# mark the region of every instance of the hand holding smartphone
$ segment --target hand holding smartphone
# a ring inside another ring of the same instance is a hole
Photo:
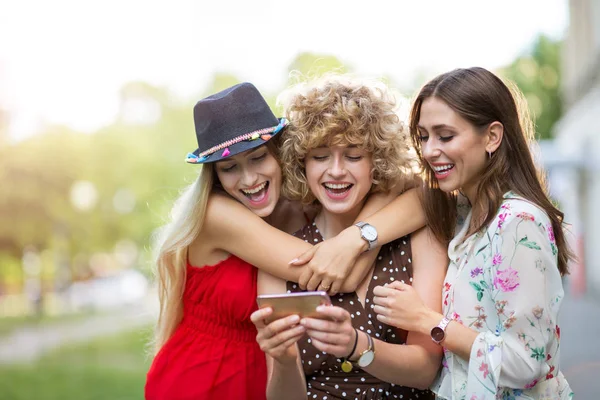
[[[331,305],[331,300],[327,293],[323,291],[314,291],[310,292],[287,293],[270,295],[261,295],[257,296],[257,301],[259,308],[270,307],[273,309],[273,313],[264,321],[268,324],[278,319],[291,315],[298,315],[302,318],[304,317],[317,318],[327,318],[317,312],[316,308],[321,305]]]

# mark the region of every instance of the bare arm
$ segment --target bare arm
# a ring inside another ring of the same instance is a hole
[[[303,327],[298,327],[299,331],[297,335],[291,328],[288,333],[279,331],[282,338],[279,342],[271,333],[266,331],[279,323],[280,325],[286,322],[275,321],[268,327],[264,325],[264,319],[270,312],[264,309],[254,312],[251,318],[259,331],[257,340],[265,353],[268,371],[267,394],[267,399],[271,400],[280,399],[291,400],[295,399],[302,400],[306,399],[306,383],[296,342],[304,333]],[[260,270],[257,279],[258,294],[273,294],[286,292],[286,282]]]
[[[293,265],[308,265],[307,269],[303,271],[299,281],[300,287],[315,291],[320,281],[324,287],[332,282],[324,278],[325,273],[335,277],[335,281],[343,281],[343,285],[339,287],[332,283],[330,293],[353,291],[362,281],[370,269],[378,253],[377,249],[366,253],[367,247],[366,241],[361,238],[359,228],[352,226],[342,231],[338,236],[329,239],[311,249],[294,260]],[[378,194],[371,196],[359,215],[356,221],[365,221],[376,227],[379,236],[378,243],[384,244],[417,230],[425,225],[425,216],[416,189],[411,189],[399,196],[395,193],[383,194]]]
[[[374,362],[365,370],[382,380],[397,384],[425,389],[433,382],[439,368],[442,355],[441,347],[433,342],[428,332],[424,333],[412,331],[408,333],[407,345],[401,346],[375,340],[376,356]],[[442,300],[441,293],[446,270],[447,260],[445,248],[436,240],[428,229],[422,229],[411,236],[412,257],[413,265],[413,282],[412,286],[430,309],[440,312]],[[392,307],[396,300],[393,296],[397,290],[379,286],[374,290],[377,296],[374,300],[375,304],[379,304],[384,298]],[[359,338],[359,344],[357,354],[368,347],[366,337],[363,332]],[[383,319],[378,315],[379,320],[389,324],[390,321]],[[378,295],[389,292],[385,298]],[[379,313],[379,307],[375,306],[375,311]]]
[[[191,245],[191,252],[195,246],[213,249],[219,249],[236,256],[264,271],[283,279],[297,282],[302,269],[288,265],[289,259],[300,252],[310,249],[311,245],[271,226],[238,202],[226,196],[215,194],[210,196],[202,229],[199,235]]]

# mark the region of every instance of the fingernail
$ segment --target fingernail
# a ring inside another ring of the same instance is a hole
[[[287,264],[289,265],[294,263],[298,261],[300,259],[296,258],[292,260]]]
[[[291,316],[289,321],[292,322],[298,322],[300,318],[299,317],[298,315],[295,315]]]
[[[325,311],[325,306],[317,306],[316,311],[320,312]]]

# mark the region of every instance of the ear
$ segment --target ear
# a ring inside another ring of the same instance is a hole
[[[486,152],[493,153],[498,149],[501,143],[503,138],[504,128],[502,123],[496,121],[492,123],[488,128],[487,137]]]

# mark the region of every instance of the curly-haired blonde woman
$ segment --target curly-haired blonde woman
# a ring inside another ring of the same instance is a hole
[[[373,310],[373,289],[376,285],[399,280],[412,285],[430,307],[440,309],[442,284],[446,260],[444,248],[425,229],[383,246],[369,272],[354,292],[332,296],[333,306],[318,309],[327,319],[300,318],[296,315],[276,320],[265,326],[264,320],[273,312],[270,308],[259,309],[251,317],[258,330],[257,341],[268,356],[270,371],[267,398],[315,398],[319,399],[350,398],[375,399],[397,397],[407,399],[431,399],[434,395],[426,389],[433,380],[440,365],[441,351],[427,335],[399,330],[378,321]],[[285,174],[283,191],[290,198],[307,204],[317,203],[323,206],[315,218],[294,235],[312,243],[332,237],[352,225],[363,207],[368,194],[401,187],[411,180],[408,137],[396,112],[395,101],[384,85],[343,76],[329,76],[318,81],[300,85],[291,90],[284,103],[290,126],[284,134],[280,152]],[[258,284],[260,293],[277,293],[302,290],[293,282],[287,282],[259,272]]]
[[[279,196],[282,176],[277,157],[277,139],[286,124],[286,120],[276,118],[256,88],[248,83],[241,83],[200,101],[193,108],[198,149],[187,157],[188,162],[201,165],[198,178],[180,198],[173,209],[173,220],[165,228],[158,244],[157,274],[160,299],[160,311],[155,340],[157,353],[147,376],[145,395],[148,400],[205,399],[260,399],[265,397],[266,377],[266,359],[255,341],[256,329],[248,318],[256,308],[256,285],[257,267],[282,278],[297,282],[312,266],[301,268],[289,264],[289,260],[312,246],[286,233],[300,228],[306,221],[302,207]],[[332,261],[337,269],[330,268],[308,275],[307,283],[321,288],[348,291],[354,290],[368,269],[373,253],[365,255],[356,267],[325,254],[316,265],[328,265]],[[423,224],[418,205],[409,198],[406,226]]]

